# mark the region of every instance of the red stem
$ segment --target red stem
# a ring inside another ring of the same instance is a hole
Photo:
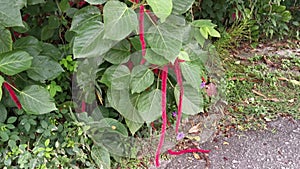
[[[146,60],[145,59],[144,57],[146,53],[146,44],[144,36],[144,5],[140,5],[139,16],[139,37],[142,49],[142,55],[143,57],[140,63],[140,64],[144,64]]]
[[[171,149],[167,151],[169,152],[168,153],[171,155],[181,155],[187,153],[192,153],[196,152],[205,153],[209,153],[210,151],[211,150],[196,149],[189,149],[177,151],[172,151]]]
[[[12,99],[15,103],[17,105],[18,109],[21,109],[22,107],[22,105],[21,105],[19,100],[14,91],[11,87],[9,83],[5,82],[3,84],[6,89],[9,93]]]
[[[174,67],[177,80],[178,85],[179,83],[180,91],[179,99],[178,110],[178,115],[176,123],[176,128],[175,130],[177,134],[179,129],[182,113],[182,106],[184,90],[182,80],[181,71],[179,63],[180,62],[177,58],[174,64]]]
[[[159,142],[156,153],[155,160],[156,167],[159,167],[159,161],[161,149],[164,142],[165,135],[166,131],[167,120],[166,107],[166,101],[167,85],[168,67],[167,65],[163,67],[162,76],[162,84],[161,82],[162,90],[162,121],[163,119],[161,134]]]

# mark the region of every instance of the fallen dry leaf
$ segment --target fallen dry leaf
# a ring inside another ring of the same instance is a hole
[[[224,140],[223,145],[229,145],[229,143],[225,141]]]
[[[266,98],[262,100],[267,101],[271,101],[275,102],[279,102],[282,101],[277,98]]]
[[[202,159],[201,158],[198,153],[193,153],[194,158],[198,160]]]
[[[265,98],[266,99],[268,98],[263,94],[257,91],[252,89],[252,92],[256,94]]]
[[[190,128],[188,132],[188,133],[192,134],[190,133],[198,133],[199,132],[201,123],[198,123],[198,124]]]

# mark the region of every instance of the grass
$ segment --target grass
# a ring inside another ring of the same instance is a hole
[[[259,129],[264,129],[266,126],[266,122],[273,120],[280,116],[291,116],[296,119],[300,119],[300,62],[299,56],[292,53],[283,55],[274,55],[272,53],[265,55],[255,54],[245,59],[240,60],[240,59],[232,57],[224,61],[226,65],[227,89],[226,94],[229,105],[225,117],[220,123],[221,129],[226,130],[230,125],[240,130]]]

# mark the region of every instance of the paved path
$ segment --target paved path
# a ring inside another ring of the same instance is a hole
[[[268,130],[264,131],[259,131],[237,132],[230,138],[226,138],[218,136],[213,142],[203,144],[201,148],[212,150],[207,157],[200,160],[195,159],[192,154],[187,154],[177,157],[171,161],[162,163],[161,169],[206,169],[204,168],[213,169],[286,169],[300,169],[300,122],[287,117],[285,118],[281,118],[268,124]]]

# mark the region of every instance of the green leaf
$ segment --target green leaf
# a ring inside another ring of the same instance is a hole
[[[165,58],[165,57],[160,55],[156,53],[152,50],[148,48],[147,50],[146,48],[146,53],[145,58],[147,61],[148,62],[152,64],[154,64],[160,66],[168,64],[170,62],[166,59]]]
[[[153,84],[154,80],[154,75],[152,71],[145,66],[143,65],[137,65],[139,66],[135,66],[132,70],[131,79],[130,83],[131,93],[139,93],[145,90]]]
[[[76,11],[76,12],[73,18],[70,30],[75,32],[77,33],[84,32],[86,27],[86,24],[90,22],[101,22],[101,16],[100,11],[97,7],[93,6],[88,6]]]
[[[69,0],[63,0],[59,3],[59,7],[62,12],[66,12],[69,8],[70,10],[70,7]]]
[[[171,11],[175,14],[180,15],[187,12],[192,6],[195,0],[188,0],[182,1],[184,0],[172,0],[173,4],[173,11]]]
[[[13,27],[13,31],[20,33],[25,33],[30,30],[30,28],[28,24],[24,21],[22,21],[22,22],[24,26],[19,26]]]
[[[201,35],[206,39],[208,39],[208,34],[209,30],[208,27],[201,27],[200,30]]]
[[[48,113],[57,109],[55,105],[54,101],[50,96],[50,95],[46,89],[40,86],[36,85],[32,85],[24,88],[25,89],[20,92],[20,101],[23,108],[27,113],[36,114],[43,114]]]
[[[101,146],[96,146],[94,144],[91,150],[91,156],[95,163],[96,163],[97,167],[97,168],[106,169],[110,169],[110,163],[111,163],[110,159],[110,155],[108,151],[103,147]]]
[[[7,118],[7,111],[5,107],[1,102],[0,104],[0,114],[1,112],[0,119],[0,123],[4,123]],[[2,89],[1,92],[2,94]]]
[[[17,118],[18,117],[12,116],[7,119],[7,123],[11,124],[15,122],[16,122]]]
[[[52,29],[47,25],[48,26],[44,26],[41,31],[41,40],[43,40],[44,41],[49,39],[52,38],[53,34],[54,36],[54,29]]]
[[[1,131],[0,129],[0,133],[1,141],[4,142],[5,142],[9,140],[9,136],[6,131]]]
[[[180,65],[182,74],[185,81],[191,85],[195,88],[199,88],[202,82],[201,78],[201,74],[202,72],[201,67],[196,64],[193,64],[193,62],[181,62]]]
[[[173,24],[175,23],[168,23],[168,19],[167,21],[163,23],[158,25],[154,25],[151,27],[149,29],[145,34],[145,38],[147,39],[148,44],[151,48],[153,51],[162,56],[169,61],[173,63],[177,57],[180,51],[182,46],[183,36],[184,31],[183,31],[181,26],[175,25]]]
[[[87,2],[92,5],[99,5],[104,3],[108,0],[84,0]]]
[[[44,143],[45,147],[48,147],[50,143],[50,139],[46,139],[46,141]]]
[[[128,62],[128,61],[130,58],[130,53],[131,55],[130,48],[130,42],[129,44],[127,40],[123,40],[117,44],[113,47],[104,55],[104,59],[109,62],[113,64],[120,64]]]
[[[129,90],[117,90],[110,88],[107,91],[107,96],[110,106],[117,110],[119,113],[127,119],[131,121],[139,123],[143,123],[144,121],[140,114],[137,110],[137,104],[138,96],[140,95],[130,95]]]
[[[201,20],[196,20],[192,22],[192,25],[196,27],[201,27],[199,28],[204,27],[214,27],[218,26],[214,24],[210,21],[212,20],[204,19],[199,19]]]
[[[140,114],[146,123],[150,124],[149,123],[154,121],[158,119],[161,115],[162,110],[161,107],[161,99],[162,95],[161,90],[157,89],[155,89],[148,93],[143,93],[139,99],[138,104],[137,106],[140,113]]]
[[[178,56],[179,59],[186,61],[190,61],[190,59],[188,53],[184,51],[180,51],[179,55]]]
[[[15,48],[13,49],[19,49],[23,50],[27,52],[32,56],[33,56],[33,57],[38,55],[42,50],[42,44],[39,40],[32,36],[26,36],[28,37],[23,37],[19,39],[16,41],[15,42],[13,47]]]
[[[160,18],[161,22],[165,22],[166,18],[171,14],[173,6],[172,0],[147,0],[147,2],[152,9],[155,15],[159,18]]]
[[[5,80],[4,79],[0,74],[0,102],[2,98],[2,85]],[[1,104],[0,103],[0,105],[1,105]],[[1,122],[1,121],[0,120],[0,122]]]
[[[30,68],[31,62],[32,62],[32,58],[27,52],[23,51],[10,51],[12,52],[8,52],[0,54],[0,71],[7,75],[11,76],[19,73]]]
[[[57,60],[55,61],[61,60],[62,56],[63,56],[61,52],[57,47],[52,44],[48,43],[42,43],[42,50],[40,54],[41,55],[50,57],[55,60]]]
[[[137,131],[143,126],[143,123],[139,123],[126,119],[125,120],[126,124],[129,129],[131,134],[134,135],[136,132]]]
[[[94,57],[98,57],[109,51],[110,48],[116,44],[116,41],[111,40],[103,38],[104,34],[103,28],[104,30],[104,28],[103,24],[99,21],[93,21],[86,23],[82,29],[82,30],[76,37],[75,35],[73,50],[74,58],[83,58]]]
[[[108,1],[105,5],[103,10],[104,16],[104,29],[105,35],[104,33],[104,38],[119,41],[123,39],[131,33],[132,31],[137,29],[138,23],[137,16],[133,9],[127,7],[125,3],[117,1]]]
[[[99,128],[104,128],[109,129],[104,131],[115,131],[122,135],[126,137],[128,136],[128,133],[126,128],[122,123],[115,119],[111,118],[105,118],[101,119],[98,123],[96,123]]]
[[[210,36],[215,37],[221,37],[220,33],[218,31],[211,27],[208,27],[208,32]]]
[[[196,28],[193,33],[194,33],[194,37],[199,44],[202,48],[204,47],[205,39],[200,32],[200,30]]]
[[[188,84],[184,84],[184,93],[182,107],[182,112],[185,114],[190,115],[194,115],[198,113],[203,112],[203,108],[204,104],[203,101],[203,97],[201,94],[200,90],[192,87],[192,85]],[[177,85],[174,91],[174,93],[177,105],[178,105],[179,97],[179,89],[178,85]]]
[[[6,27],[23,26],[24,26],[22,22],[20,10],[18,6],[16,4],[16,0],[1,0],[0,5],[0,26]]]
[[[103,75],[100,81],[100,82],[105,84],[107,86],[114,89],[119,90],[125,89],[129,87],[130,77],[130,71],[127,66],[123,65],[118,66],[114,65],[106,69],[106,70]]]
[[[2,53],[7,52],[12,50],[12,40],[10,31],[6,29],[1,29],[0,27],[0,53]]]
[[[28,76],[32,79],[36,81],[39,81],[52,80],[60,75],[60,73],[64,72],[63,68],[61,67],[59,63],[53,60],[46,56],[35,56],[33,59],[31,67],[27,72]]]
[[[49,15],[48,22],[48,28],[50,29],[54,29],[59,28],[60,24],[59,18],[57,16],[53,15],[51,15],[50,17]]]
[[[29,5],[33,5],[42,3],[46,3],[45,2],[44,0],[27,0],[27,4]]]

